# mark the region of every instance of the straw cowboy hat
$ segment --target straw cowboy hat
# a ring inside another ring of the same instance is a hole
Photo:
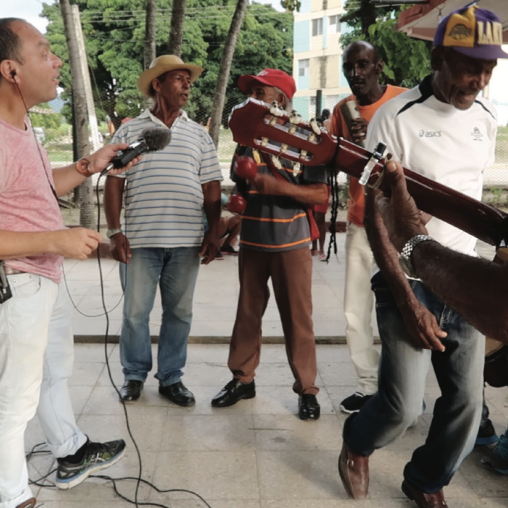
[[[203,72],[203,68],[199,66],[191,64],[186,64],[178,57],[174,55],[164,55],[155,59],[147,70],[142,73],[138,80],[138,88],[143,95],[150,97],[150,87],[152,80],[169,71],[183,69],[189,71],[191,76],[191,82],[194,82],[200,75]]]

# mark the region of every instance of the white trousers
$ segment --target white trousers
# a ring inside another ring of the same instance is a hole
[[[377,373],[379,361],[379,354],[374,347],[373,331],[371,323],[374,299],[370,281],[375,260],[364,228],[348,221],[346,240],[346,269],[344,299],[344,312],[346,320],[346,338],[350,353],[351,359],[357,373],[358,391],[366,395],[371,395],[377,392]]]
[[[26,273],[8,276],[13,297],[0,305],[0,508],[13,508],[33,497],[29,487],[24,442],[24,434],[28,421],[37,413],[49,448],[56,458],[74,454],[86,441],[86,436],[77,428],[66,381],[72,372],[73,360],[73,337],[65,288],[46,278]]]

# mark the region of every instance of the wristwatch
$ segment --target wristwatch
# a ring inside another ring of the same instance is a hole
[[[407,276],[411,278],[417,278],[417,276],[411,258],[414,248],[420,243],[426,241],[431,241],[436,242],[433,238],[427,235],[415,235],[406,242],[399,255],[399,261],[402,269]]]
[[[109,229],[106,234],[107,237],[110,238],[119,233],[122,233],[122,229],[120,228],[115,228],[113,229]]]

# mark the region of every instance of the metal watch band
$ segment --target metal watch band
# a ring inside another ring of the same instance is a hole
[[[423,235],[419,234],[421,235],[416,235],[408,240],[402,249],[399,255],[399,260],[402,268],[406,274],[410,277],[415,278],[416,276],[415,270],[412,261],[411,257],[414,249],[419,243],[427,241],[431,241],[436,242],[433,238],[427,235]]]
[[[110,238],[115,235],[122,232],[122,229],[120,228],[115,228],[113,229],[109,229],[106,234],[107,237]]]

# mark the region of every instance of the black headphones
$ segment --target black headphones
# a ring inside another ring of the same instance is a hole
[[[17,74],[15,70],[11,71],[11,76],[14,80],[15,78],[15,77]]]

